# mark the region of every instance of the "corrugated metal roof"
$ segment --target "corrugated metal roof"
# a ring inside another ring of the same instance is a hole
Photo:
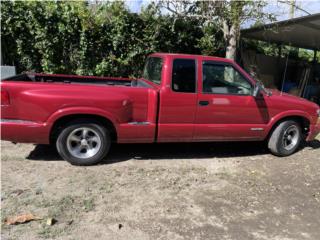
[[[267,42],[280,44],[289,45],[301,48],[311,49],[316,50],[320,50],[320,13],[301,17],[279,22],[272,23],[257,27],[242,30],[241,35],[246,38],[260,40]]]

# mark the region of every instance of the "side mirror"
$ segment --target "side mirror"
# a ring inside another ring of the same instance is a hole
[[[259,94],[262,89],[262,87],[260,83],[258,81],[254,87],[253,92],[253,96],[256,98]]]
[[[265,88],[264,87],[262,84],[263,83],[257,82],[256,83],[254,87],[253,93],[252,95],[256,98],[258,97],[260,92],[264,92],[268,97],[272,96],[272,92],[268,90]]]

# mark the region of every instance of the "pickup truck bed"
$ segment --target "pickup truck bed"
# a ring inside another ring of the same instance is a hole
[[[114,126],[118,142],[153,142],[155,137],[155,112],[157,101],[157,94],[153,87],[144,82],[133,79],[121,78],[112,78],[84,76],[61,75],[39,74],[23,74],[4,80],[2,84],[2,89],[6,91],[10,92],[10,105],[2,107],[2,121],[8,125],[2,133],[3,138],[15,142],[32,142],[44,144],[50,143],[50,133],[56,121],[65,116],[76,115],[84,117],[87,115],[97,115],[106,118]],[[137,131],[143,131],[136,137],[131,136],[137,134]],[[140,129],[135,129],[136,125]]]

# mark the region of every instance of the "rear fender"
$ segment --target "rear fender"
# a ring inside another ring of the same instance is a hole
[[[98,108],[86,107],[67,107],[69,108],[64,108],[57,111],[50,116],[46,122],[50,128],[51,130],[51,128],[56,121],[61,118],[69,115],[84,114],[95,115],[106,118],[106,119],[110,120],[116,129],[117,131],[119,123],[119,119],[109,112]]]

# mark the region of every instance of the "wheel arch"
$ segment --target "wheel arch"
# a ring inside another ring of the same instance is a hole
[[[115,124],[109,119],[107,117],[96,114],[78,113],[74,113],[72,114],[68,114],[61,116],[55,120],[52,124],[50,131],[49,139],[50,143],[54,143],[58,136],[60,131],[69,123],[76,120],[84,120],[88,121],[93,120],[91,121],[99,123],[102,125],[107,128],[110,132],[111,137],[110,135],[112,141],[115,142],[117,141],[117,132]]]
[[[308,135],[310,128],[311,121],[310,121],[309,117],[303,114],[295,114],[291,115],[286,115],[279,117],[273,121],[271,125],[267,135],[265,139],[268,140],[270,137],[275,128],[281,123],[288,120],[293,120],[299,123],[301,127],[303,135],[304,135],[305,138]]]

